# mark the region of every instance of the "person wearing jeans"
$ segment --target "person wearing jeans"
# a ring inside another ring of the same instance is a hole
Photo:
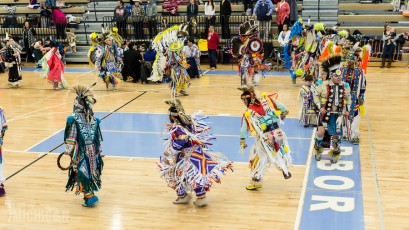
[[[274,6],[271,0],[258,0],[253,10],[253,17],[256,17],[259,25],[260,30],[260,34],[264,35],[259,37],[261,38],[262,37],[266,40],[269,36],[270,24],[271,24],[273,9],[274,11]]]
[[[209,30],[207,39],[208,43],[208,53],[210,61],[210,67],[213,71],[216,67],[216,54],[217,48],[219,44],[220,40],[218,35],[216,31],[215,33],[214,26],[210,26],[208,30]]]
[[[119,0],[117,4],[119,5],[114,9],[114,14],[113,21],[117,22],[116,23],[116,26],[118,29],[119,34],[124,38],[127,38],[127,34],[126,25],[128,14],[126,11],[126,10],[123,5],[123,1],[121,0]]]
[[[147,2],[146,11],[146,15],[148,19],[148,25],[149,35],[150,39],[154,39],[157,34],[157,21],[156,23],[157,9],[156,0],[148,0]]]

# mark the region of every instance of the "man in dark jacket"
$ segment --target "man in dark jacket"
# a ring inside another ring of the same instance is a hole
[[[143,49],[142,45],[137,45],[136,48],[136,60],[134,64],[136,69],[137,74],[136,77],[133,82],[136,83],[140,81],[141,80],[143,84],[146,80],[147,79],[141,79],[141,72],[143,60]]]
[[[138,80],[140,76],[140,64],[139,60],[141,60],[140,53],[138,53],[136,49],[136,45],[133,41],[128,44],[128,50],[124,52],[123,62],[124,64],[122,71],[123,80],[128,82],[128,78],[131,77],[134,83],[138,82]]]
[[[128,13],[124,7],[123,5],[123,1],[121,0],[118,1],[118,5],[115,9],[114,12],[114,16],[113,21],[115,21],[118,29],[119,34],[124,38],[126,38],[127,37],[126,24]]]
[[[196,0],[190,0],[190,2],[187,7],[187,21],[190,21],[193,16],[194,18],[198,16],[198,6],[196,2],[194,1]]]
[[[231,2],[228,0],[222,0],[220,3],[220,22],[222,29],[222,38],[225,39],[230,39],[230,33],[229,22],[229,18],[232,12],[231,7]]]
[[[268,38],[269,34],[270,26],[272,18],[272,14],[274,9],[274,6],[271,0],[258,0],[253,10],[253,16],[257,16],[257,21],[259,25],[260,33],[264,35],[264,39]]]
[[[34,61],[32,54],[33,54],[33,46],[35,41],[35,37],[37,36],[36,32],[34,28],[30,26],[30,24],[27,20],[24,24],[22,36],[23,36],[24,48],[24,49],[27,53],[27,58],[30,62]]]
[[[154,39],[157,34],[157,22],[156,24],[157,9],[156,0],[149,0],[147,1],[146,10],[146,15],[148,19],[148,27],[150,39]]]

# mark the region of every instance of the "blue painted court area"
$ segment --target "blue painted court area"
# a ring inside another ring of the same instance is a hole
[[[345,141],[342,144],[341,158],[337,164],[331,164],[327,155],[323,155],[323,159],[317,162],[313,157],[310,170],[305,197],[300,226],[301,230],[317,229],[338,230],[352,229],[357,230],[365,229],[364,222],[364,217],[360,160],[359,145],[353,145]]]
[[[103,137],[103,153],[108,156],[137,157],[159,158],[162,154],[165,148],[161,135],[161,131],[164,124],[169,121],[167,115],[163,114],[131,113],[115,113],[102,121],[101,126]],[[248,147],[243,157],[240,152],[239,144],[240,140],[239,136],[240,132],[241,117],[227,116],[209,116],[208,122],[213,129],[213,133],[217,138],[211,149],[217,151],[224,153],[229,159],[235,162],[248,162]],[[305,165],[311,140],[312,128],[305,128],[299,124],[298,120],[287,118],[284,125],[281,126],[289,138],[289,143],[292,151],[293,163],[296,165]],[[63,142],[63,138],[64,130],[61,131],[29,149],[28,152],[47,152]],[[248,138],[247,141],[250,147],[254,142],[254,138]],[[108,113],[96,113],[96,117],[102,117]],[[63,151],[65,147],[61,147],[54,152],[59,153]]]

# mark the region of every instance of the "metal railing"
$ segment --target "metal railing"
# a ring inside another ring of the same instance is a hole
[[[10,36],[12,36],[18,40],[21,40],[23,36],[23,29],[25,21],[29,21],[31,27],[33,27],[36,32],[36,39],[42,39],[51,38],[58,41],[63,43],[67,42],[66,37],[66,32],[67,28],[70,28],[70,24],[68,24],[66,18],[59,20],[55,20],[58,22],[53,22],[51,18],[41,17],[27,17],[26,20],[17,20],[17,24],[9,25],[3,23],[3,28],[0,28],[0,39],[3,41],[6,35],[6,31]],[[79,23],[84,25],[84,32],[86,35],[86,44],[89,45],[89,42],[87,34],[87,27],[89,26],[86,22],[86,17]],[[0,19],[0,21],[4,22],[4,19]]]
[[[152,39],[159,33],[172,26],[186,23],[190,26],[188,27],[189,37],[196,39],[207,37],[208,26],[213,25],[216,31],[221,39],[229,39],[239,34],[238,27],[244,22],[251,18],[251,16],[237,15],[227,17],[221,16],[216,16],[210,19],[205,16],[198,16],[193,19],[186,16],[157,16],[154,18],[144,17],[134,18],[130,17],[125,21],[115,21],[113,16],[103,16],[103,25],[105,29],[110,29],[117,26],[119,34],[125,39],[134,40],[142,40]],[[276,22],[270,22],[269,28],[259,28],[261,37],[264,37],[264,33],[266,33],[266,40],[273,40],[272,29]],[[269,33],[265,32],[269,29]]]

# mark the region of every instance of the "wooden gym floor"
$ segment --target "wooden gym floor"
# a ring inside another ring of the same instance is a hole
[[[107,152],[103,174],[103,187],[99,193],[100,203],[95,207],[87,209],[81,206],[82,198],[64,190],[67,174],[56,167],[57,154],[48,154],[5,182],[7,195],[0,199],[0,229],[194,229],[298,229],[297,217],[305,187],[305,175],[310,166],[295,166],[291,169],[293,177],[285,181],[277,170],[272,168],[266,173],[263,189],[255,192],[246,191],[244,187],[249,182],[249,171],[246,163],[235,163],[235,172],[228,172],[220,184],[214,185],[208,195],[211,204],[204,208],[197,208],[192,205],[173,205],[174,193],[160,177],[153,158],[138,158],[110,157]],[[365,229],[409,229],[409,157],[406,143],[409,138],[407,126],[409,122],[409,70],[403,67],[384,69],[372,67],[368,69],[366,101],[367,115],[361,119],[360,167],[362,179],[363,213],[358,217],[364,221]],[[23,72],[24,88],[11,90],[7,86],[7,74],[0,74],[0,104],[5,110],[9,128],[6,134],[3,147],[5,177],[10,176],[44,154],[26,152],[30,147],[51,136],[65,127],[65,119],[72,111],[74,95],[70,90],[54,91],[51,85],[40,78],[40,72]],[[80,83],[90,85],[97,80],[95,90],[98,100],[93,111],[106,112],[114,110],[145,91],[148,92],[119,110],[121,112],[166,113],[168,107],[162,102],[169,98],[169,90],[166,84],[151,84],[147,85],[122,83],[118,92],[106,91],[101,80],[91,71],[79,73],[66,73],[66,77],[71,86]],[[192,113],[199,109],[210,115],[225,114],[240,116],[245,109],[239,97],[240,93],[236,88],[241,84],[237,76],[206,75],[200,79],[193,79],[189,96],[181,98],[187,112]],[[296,118],[298,109],[297,94],[302,82],[292,85],[288,76],[262,78],[258,91],[279,92],[279,98],[291,111],[289,117]],[[233,70],[231,66],[223,66],[219,69]],[[70,65],[66,67],[86,67],[83,65]],[[140,147],[130,144],[135,150]],[[300,229],[306,229],[301,224]]]

